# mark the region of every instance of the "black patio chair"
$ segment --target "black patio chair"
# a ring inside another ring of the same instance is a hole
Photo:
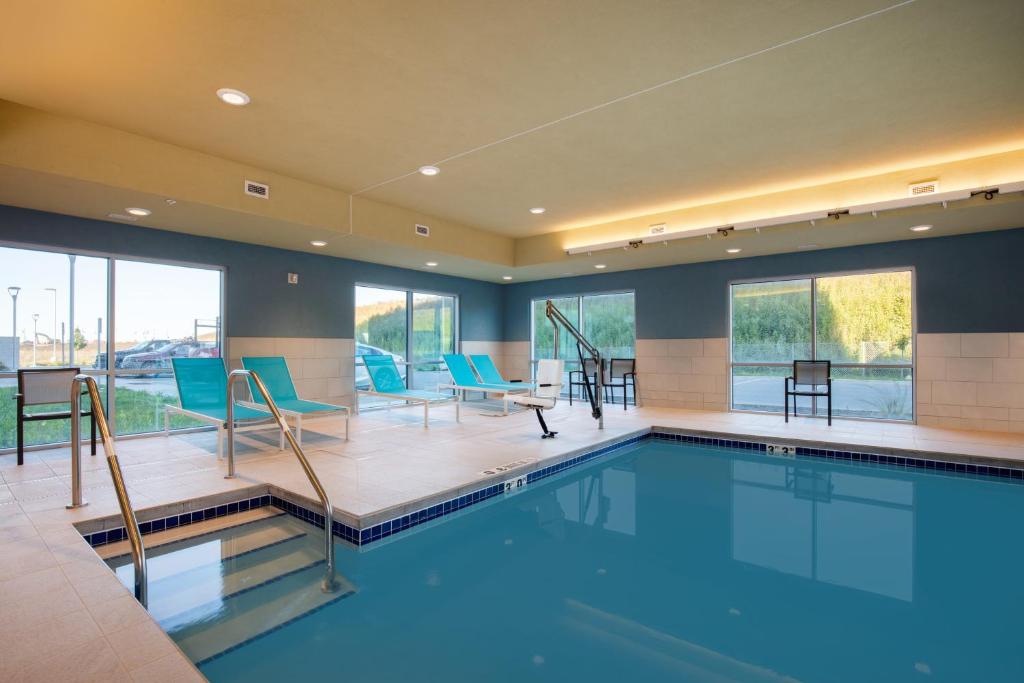
[[[628,399],[628,389],[631,385],[633,390],[634,404],[636,404],[636,386],[635,359],[612,358],[608,370],[605,374],[603,383],[606,393],[610,392],[610,403],[614,405],[614,390],[620,387],[623,391],[623,407],[626,411]]]
[[[582,370],[574,370],[569,372],[569,401],[571,406],[573,399],[573,391],[574,387],[586,387],[586,382],[584,376],[589,379],[592,389],[596,389],[597,375],[597,369],[596,362],[591,358],[584,358],[584,365]],[[586,399],[585,389],[581,391],[581,397]],[[606,361],[602,358],[602,371],[606,365]]]
[[[71,419],[70,394],[72,379],[81,372],[79,368],[41,368],[19,369],[17,374],[18,390],[14,397],[17,402],[17,464],[21,466],[24,462],[24,426],[25,422]],[[26,413],[25,407],[66,403],[68,409]],[[96,427],[95,420],[91,420],[91,454],[96,455]],[[80,415],[92,417],[91,402],[86,401]]]
[[[785,422],[789,422],[789,397],[793,396],[794,417],[796,414],[796,396],[819,397],[826,397],[828,406],[828,426],[832,425],[832,389],[831,364],[829,360],[794,360],[793,365],[793,375],[785,379]],[[825,387],[825,391],[819,391],[819,387]],[[799,387],[808,387],[804,390],[800,390]]]

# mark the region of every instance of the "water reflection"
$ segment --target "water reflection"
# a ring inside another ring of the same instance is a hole
[[[732,557],[737,560],[786,573],[908,601],[913,600],[914,548],[914,482],[895,479],[885,479],[838,471],[824,471],[807,466],[736,460],[732,464]]]

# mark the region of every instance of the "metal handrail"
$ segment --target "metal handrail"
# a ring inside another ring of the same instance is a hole
[[[603,400],[603,373],[604,369],[600,352],[597,347],[590,343],[560,311],[554,305],[550,298],[546,303],[545,312],[546,316],[552,324],[554,329],[553,356],[558,359],[560,340],[558,326],[561,325],[574,337],[581,348],[587,351],[596,363],[597,371],[595,375],[595,397],[592,405],[594,417],[598,420],[600,430],[604,428]]]
[[[134,568],[134,596],[145,608],[148,604],[147,563],[139,526],[126,487],[95,379],[80,373],[72,380],[70,397],[71,407],[72,501],[72,508],[87,504],[82,501],[81,486],[81,435],[80,431],[81,413],[81,384],[86,384],[91,405],[92,418],[98,426],[121,513],[131,548]]]
[[[326,574],[321,586],[323,592],[334,592],[338,587],[335,571],[335,559],[333,535],[333,507],[325,490],[264,384],[256,371],[243,369],[237,369],[228,374],[227,391],[228,473],[225,478],[235,477],[234,456],[234,399],[233,390],[234,382],[241,377],[249,377],[260,394],[282,432],[285,436],[319,498],[324,512]]]

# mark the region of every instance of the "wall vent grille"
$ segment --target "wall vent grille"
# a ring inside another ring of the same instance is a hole
[[[246,195],[257,197],[263,199],[269,199],[269,194],[270,190],[269,185],[249,180],[244,180],[244,191]]]

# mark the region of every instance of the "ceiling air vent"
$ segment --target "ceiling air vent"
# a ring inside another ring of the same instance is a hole
[[[430,233],[430,227],[425,225],[419,224],[415,224],[415,235],[422,237],[429,237]]]
[[[937,193],[939,190],[939,184],[937,180],[932,180],[914,183],[911,183],[908,187],[908,196],[913,197],[917,196]]]
[[[653,224],[649,226],[649,235],[660,235],[665,233],[666,229],[666,223],[661,223],[659,224]]]
[[[269,199],[269,195],[270,189],[268,185],[249,180],[244,180],[244,192],[248,195],[264,199]]]

